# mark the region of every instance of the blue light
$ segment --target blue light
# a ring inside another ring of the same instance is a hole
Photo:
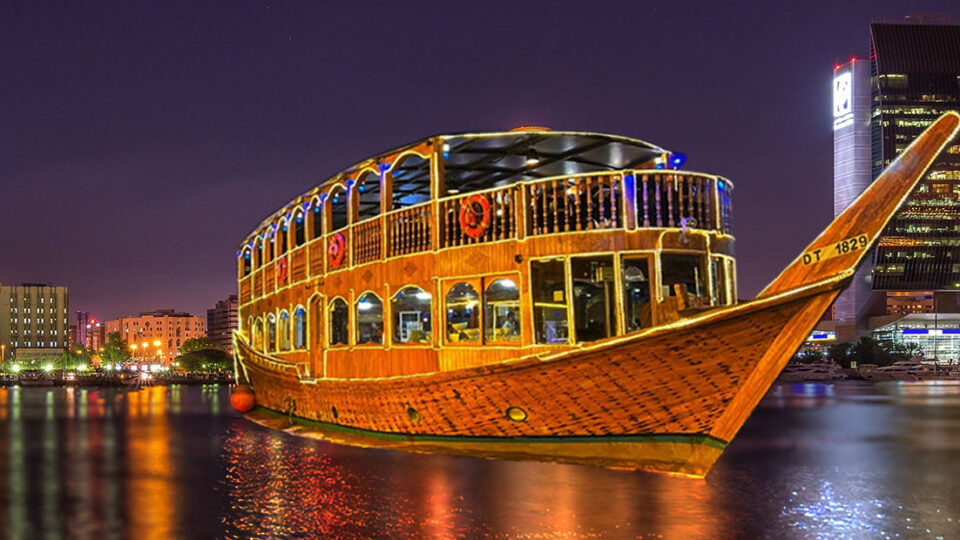
[[[358,191],[362,193],[365,191],[365,185],[361,185],[358,187]]]
[[[903,329],[902,332],[903,335],[924,335],[929,334],[929,330],[925,329]]]
[[[319,213],[321,212],[321,208],[319,204],[315,206],[314,207],[314,213]]]
[[[960,329],[943,329],[941,334],[950,335],[960,335]]]
[[[670,159],[671,163],[675,169],[680,167],[686,162],[687,158],[685,154],[679,153],[673,153]]]

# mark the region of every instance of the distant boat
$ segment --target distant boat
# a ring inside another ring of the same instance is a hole
[[[737,305],[730,206],[731,184],[723,178],[677,170],[683,159],[649,143],[608,135],[527,130],[505,133],[438,136],[378,155],[339,173],[269,216],[244,241],[237,252],[241,327],[234,337],[238,381],[253,386],[258,407],[249,418],[279,428],[295,421],[297,432],[347,444],[501,458],[547,460],[703,476],[707,473],[834,299],[848,284],[883,229],[943,147],[956,136],[960,115],[950,112],[938,119],[755,299]]]
[[[858,374],[866,380],[873,381],[923,381],[946,380],[960,380],[960,365],[943,365],[936,363],[924,362],[922,358],[914,357],[907,360],[898,361],[889,366],[879,367],[875,365],[868,364],[858,367]]]
[[[840,365],[832,361],[820,361],[822,362],[802,363],[791,363],[786,366],[777,379],[787,382],[818,381],[829,381],[846,379],[847,377]]]

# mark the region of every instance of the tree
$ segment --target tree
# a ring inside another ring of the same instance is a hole
[[[181,346],[180,351],[182,355],[190,353],[211,349],[210,345],[205,337],[198,338],[193,338],[185,340]]]
[[[232,356],[222,350],[216,349],[204,349],[197,351],[189,352],[177,358],[180,367],[186,371],[222,371],[232,369],[233,365]]]
[[[107,364],[117,364],[122,363],[131,358],[131,354],[128,342],[123,339],[120,332],[111,332],[106,335],[106,342],[99,353],[102,363]]]
[[[68,370],[72,370],[76,369],[80,366],[89,367],[92,362],[92,358],[96,351],[89,350],[77,343],[75,346],[65,349],[59,358],[57,367]]]

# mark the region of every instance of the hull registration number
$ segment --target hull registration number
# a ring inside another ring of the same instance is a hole
[[[831,246],[827,246],[806,252],[802,256],[802,261],[804,265],[814,264],[827,259],[865,249],[869,245],[869,241],[866,235],[859,235],[859,236],[846,239],[836,243]]]

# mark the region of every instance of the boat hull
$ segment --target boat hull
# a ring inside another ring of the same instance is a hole
[[[682,324],[606,341],[555,356],[524,358],[477,368],[412,376],[372,379],[303,379],[295,368],[255,352],[238,338],[237,349],[242,375],[255,387],[258,405],[282,416],[260,411],[251,417],[272,426],[278,422],[296,432],[348,444],[490,457],[569,462],[701,476],[706,474],[839,290],[835,284],[788,298],[741,304]]]

